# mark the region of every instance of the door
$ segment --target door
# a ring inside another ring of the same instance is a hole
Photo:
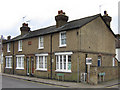
[[[34,60],[32,56],[31,58],[31,75],[33,75],[34,71]]]
[[[27,56],[27,75],[29,75],[29,58]]]

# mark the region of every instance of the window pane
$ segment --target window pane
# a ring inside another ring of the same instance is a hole
[[[20,42],[20,49],[22,49],[22,39]]]
[[[71,56],[69,54],[68,59],[68,70],[71,70]]]
[[[18,67],[21,67],[21,57],[18,57]]]
[[[11,44],[9,42],[9,52],[10,50]]]
[[[7,62],[6,63],[8,68],[9,66],[9,58],[7,58]]]
[[[59,69],[59,60],[57,55],[56,58],[56,69]]]
[[[66,69],[66,55],[64,55],[64,69]]]
[[[24,57],[20,58],[22,59],[22,68],[24,68]]]
[[[38,66],[38,58],[40,57],[36,57],[36,68],[40,68]]]
[[[39,68],[43,68],[43,57],[41,55],[39,58]]]
[[[66,43],[66,31],[65,33],[61,33],[61,45],[67,44]]]
[[[43,47],[44,42],[43,41],[43,36],[41,36],[39,40],[41,41],[39,41],[40,47]]]
[[[9,58],[9,67],[11,67],[11,58]]]
[[[60,69],[62,69],[62,55],[60,55]]]
[[[47,56],[45,56],[45,69],[47,69]]]

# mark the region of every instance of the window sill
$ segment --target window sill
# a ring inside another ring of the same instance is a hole
[[[47,71],[47,69],[37,69],[35,70],[43,71]]]
[[[40,47],[37,49],[41,50],[45,48],[44,47]]]
[[[68,45],[59,45],[59,47],[66,47]]]
[[[18,52],[22,52],[22,50],[18,50]]]
[[[9,53],[12,51],[7,51]]]
[[[63,72],[68,73],[72,73],[72,71],[70,70],[67,71],[63,70],[55,70],[55,72]]]
[[[24,70],[24,68],[23,68],[17,68],[15,69]]]
[[[12,67],[6,67],[4,68],[12,69]]]

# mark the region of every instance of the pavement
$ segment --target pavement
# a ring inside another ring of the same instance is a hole
[[[119,84],[120,84],[119,82],[118,84],[118,79],[105,82],[100,83],[96,85],[92,85],[85,83],[78,82],[80,83],[74,82],[70,82],[62,81],[47,79],[43,79],[35,77],[24,76],[16,75],[9,74],[3,73],[1,73],[2,76],[6,76],[14,78],[21,79],[34,82],[46,84],[51,85],[59,86],[67,88],[110,88],[116,85],[118,86],[116,87],[117,89]]]

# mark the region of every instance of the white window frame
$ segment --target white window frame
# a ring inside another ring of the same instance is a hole
[[[24,69],[24,56],[26,55],[16,55],[16,69]],[[19,64],[18,60],[19,62],[19,57],[20,59],[20,66]]]
[[[6,67],[4,68],[12,68],[12,56],[8,56],[4,57],[6,58]],[[9,65],[8,63],[9,61]]]
[[[44,49],[44,37],[42,36],[40,36],[38,40],[39,40],[38,43],[38,49]],[[41,43],[43,43],[43,46],[41,46]],[[41,40],[42,38],[42,42]]]
[[[60,32],[59,35],[59,47],[64,47],[68,45],[66,44],[67,42],[64,44],[62,44],[62,39],[61,34],[64,33],[65,33],[65,37],[66,35],[66,31],[62,32]],[[66,36],[64,39],[66,40]]]
[[[56,72],[73,72],[71,70],[68,70],[68,56],[71,56],[73,54],[72,52],[61,52],[61,53],[55,53],[55,56],[56,56],[56,70],[55,70]],[[62,70],[60,66],[60,56],[62,56]],[[64,68],[64,55],[66,57],[66,68]],[[59,61],[57,62],[57,60]],[[57,66],[58,65],[58,66]],[[57,68],[58,67],[58,68]]]
[[[113,56],[112,62],[112,66],[115,66],[115,58]]]
[[[10,52],[11,43],[7,43],[7,52]]]
[[[22,51],[22,40],[19,40],[18,43],[18,51]]]
[[[45,68],[45,63],[47,64],[47,59],[48,57],[47,57],[48,56],[48,53],[45,53],[45,54],[35,54],[36,57],[36,70],[43,70],[43,71],[47,71],[47,67]],[[43,68],[41,68],[39,66],[40,57],[42,57],[43,58]],[[47,57],[47,58],[46,58]],[[46,61],[46,62],[45,62]]]

